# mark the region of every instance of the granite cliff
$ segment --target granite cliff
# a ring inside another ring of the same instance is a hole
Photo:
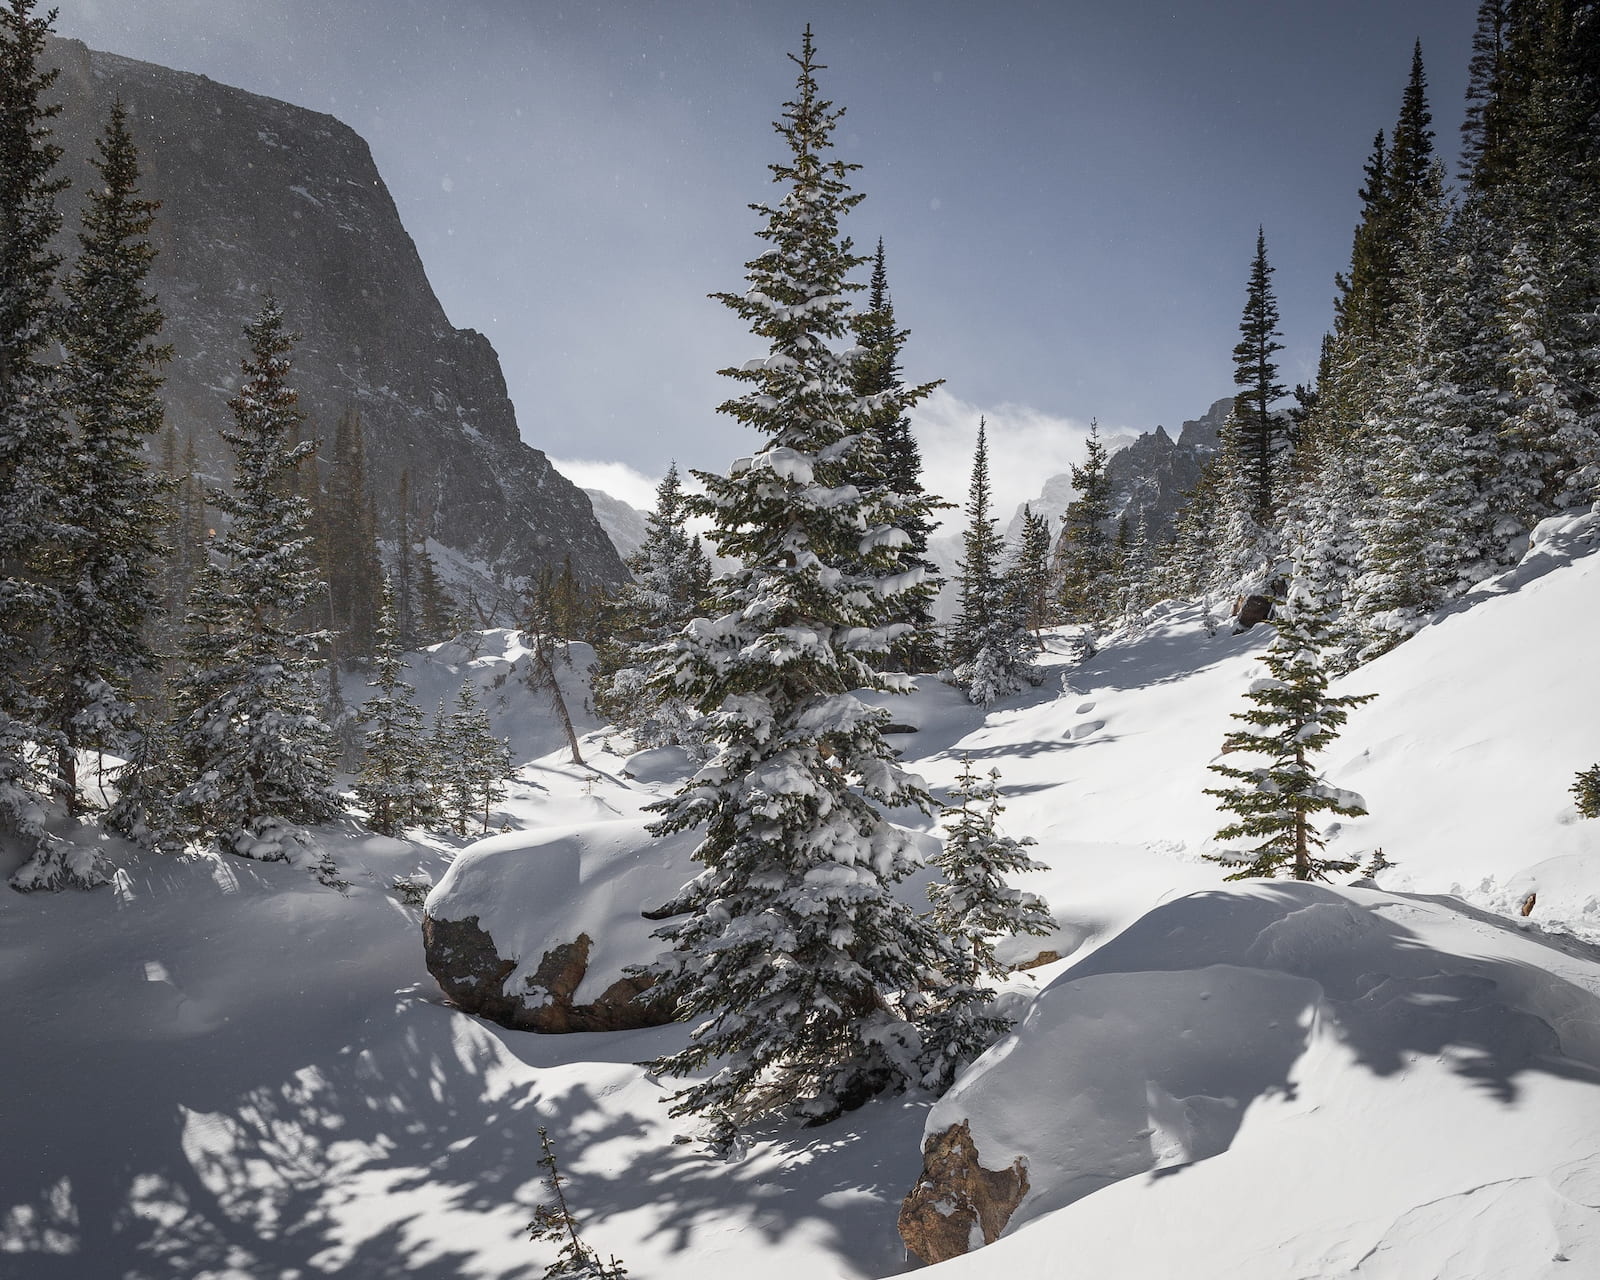
[[[270,289],[300,337],[293,379],[314,434],[326,438],[346,410],[360,412],[382,536],[393,536],[400,474],[409,469],[414,511],[444,555],[447,573],[484,601],[512,601],[517,583],[570,555],[576,574],[590,582],[623,581],[627,573],[583,492],[554,470],[544,454],[523,442],[496,354],[482,333],[452,326],[432,291],[419,256],[362,138],[335,118],[180,72],[89,49],[64,38],[50,45],[61,72],[55,94],[65,107],[53,126],[73,188],[62,200],[66,236],[73,232],[95,142],[112,101],[124,102],[140,153],[144,192],[162,203],[154,239],[160,251],[152,277],[176,357],[166,369],[168,420],[196,442],[202,471],[224,477],[231,466],[216,429],[225,423],[243,349],[241,329]]]

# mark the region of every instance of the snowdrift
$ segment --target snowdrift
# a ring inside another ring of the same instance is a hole
[[[1025,1159],[1031,1186],[1000,1242],[944,1267],[952,1275],[1049,1275],[1065,1256],[1087,1274],[1225,1276],[1527,1277],[1572,1273],[1568,1261],[1600,1266],[1600,1117],[1600,952],[1446,902],[1312,885],[1255,883],[1195,894],[1158,908],[1044,989],[1017,1030],[981,1058],[929,1114],[928,1135],[966,1122],[985,1169]],[[1438,1230],[1455,1217],[1473,1219],[1471,1229]]]

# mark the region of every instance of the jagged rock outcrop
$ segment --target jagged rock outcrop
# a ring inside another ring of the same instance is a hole
[[[971,1248],[995,1242],[1030,1188],[1025,1162],[1020,1156],[1011,1166],[997,1170],[983,1169],[968,1124],[963,1121],[927,1138],[924,1145],[924,1169],[916,1185],[904,1199],[898,1220],[898,1230],[909,1251],[923,1263],[934,1264],[967,1253]]]
[[[1198,480],[1202,466],[1218,449],[1221,429],[1234,402],[1230,397],[1215,401],[1201,418],[1185,422],[1176,441],[1160,426],[1111,456],[1107,466],[1117,520],[1126,519],[1131,530],[1143,519],[1148,539],[1153,543],[1167,540],[1175,515]]]
[[[493,938],[480,926],[477,916],[451,921],[425,914],[423,935],[427,967],[444,992],[457,1007],[512,1029],[548,1033],[613,1031],[660,1025],[673,1019],[670,1010],[637,999],[650,985],[647,979],[625,976],[615,981],[594,999],[581,1005],[573,1000],[587,972],[593,940],[585,933],[545,951],[534,973],[525,977],[520,990],[508,995],[504,985],[519,963],[500,956]]]
[[[1113,518],[1107,524],[1106,533],[1116,535],[1121,519],[1126,518],[1132,531],[1143,518],[1148,540],[1153,544],[1167,540],[1177,511],[1198,480],[1202,466],[1220,447],[1220,432],[1234,401],[1231,397],[1215,401],[1202,417],[1185,422],[1176,441],[1161,425],[1117,448],[1114,441],[1106,469],[1111,485]],[[1040,497],[1029,504],[1034,512],[1050,515],[1053,529],[1058,529],[1061,514],[1076,495],[1070,474],[1062,473],[1045,480]],[[1006,536],[1014,542],[1020,535],[1020,508]]]
[[[590,582],[621,582],[627,574],[583,492],[554,470],[543,453],[523,443],[496,354],[482,333],[451,326],[363,139],[335,118],[174,70],[88,49],[76,40],[53,40],[49,52],[61,69],[55,92],[65,107],[53,126],[73,188],[63,199],[64,240],[70,245],[95,143],[112,100],[122,99],[139,150],[145,194],[162,202],[154,237],[159,251],[152,278],[176,357],[166,369],[169,420],[195,439],[203,471],[222,478],[231,468],[216,429],[225,423],[243,349],[242,328],[269,289],[300,337],[293,380],[313,432],[326,438],[346,410],[360,411],[382,535],[392,537],[400,474],[410,469],[413,503],[433,540],[451,551],[445,573],[493,598],[491,582],[510,583],[571,556],[575,572]]]

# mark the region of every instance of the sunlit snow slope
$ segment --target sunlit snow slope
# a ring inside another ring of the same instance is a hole
[[[470,676],[519,755],[521,778],[471,857],[452,839],[382,840],[351,824],[317,831],[297,866],[147,857],[107,843],[124,870],[114,891],[0,899],[0,1275],[22,1277],[539,1277],[551,1256],[521,1231],[541,1197],[536,1128],[551,1129],[587,1236],[639,1280],[759,1274],[766,1280],[885,1276],[908,1268],[894,1219],[919,1170],[924,1127],[967,1117],[991,1166],[1025,1155],[1035,1187],[998,1243],[940,1266],[951,1276],[1244,1277],[1499,1280],[1588,1274],[1600,1266],[1600,1048],[1600,823],[1578,820],[1566,791],[1574,772],[1600,759],[1600,670],[1586,657],[1600,622],[1595,520],[1547,523],[1526,566],[1342,684],[1378,698],[1356,712],[1326,760],[1331,780],[1365,794],[1372,816],[1347,822],[1332,847],[1355,856],[1380,845],[1395,864],[1378,889],[1221,882],[1208,770],[1269,634],[1208,634],[1197,607],[1172,608],[1079,666],[1056,636],[1044,686],[984,714],[935,681],[893,707],[905,753],[941,795],[966,757],[1001,770],[1008,833],[1035,835],[1048,870],[1028,878],[1057,911],[1058,936],[1010,948],[1017,960],[1049,947],[1063,958],[1012,979],[1007,998],[1025,1019],[942,1100],[887,1098],[822,1129],[759,1131],[741,1161],[714,1161],[660,1105],[667,1088],[633,1064],[681,1045],[686,1028],[552,1038],[499,1030],[446,1007],[423,967],[417,911],[396,899],[391,879],[418,871],[500,921],[516,958],[589,930],[605,973],[651,955],[632,884],[653,896],[694,870],[687,841],[651,843],[643,807],[677,785],[672,760],[635,760],[582,710],[578,668],[563,675],[589,767],[572,765],[519,636],[499,631],[434,650],[412,667],[426,709]],[[342,892],[317,883],[310,866],[325,849],[350,883]],[[898,815],[933,839],[931,819]]]

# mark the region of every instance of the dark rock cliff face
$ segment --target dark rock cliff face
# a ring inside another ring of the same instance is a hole
[[[1176,441],[1162,426],[1144,433],[1113,451],[1106,466],[1112,493],[1112,516],[1104,528],[1107,535],[1116,536],[1122,518],[1126,518],[1131,533],[1143,518],[1149,542],[1154,546],[1170,538],[1174,517],[1199,478],[1202,466],[1220,448],[1220,432],[1234,403],[1231,397],[1215,401],[1201,418],[1185,422]],[[1034,513],[1049,515],[1053,532],[1059,535],[1062,515],[1076,494],[1070,473],[1052,476],[1044,482],[1040,497],[1029,504]],[[1020,508],[1006,535],[1013,544],[1021,537]]]
[[[579,575],[590,581],[620,582],[627,574],[583,492],[554,471],[544,454],[522,442],[496,354],[483,334],[449,324],[363,139],[335,118],[211,82],[208,78],[89,50],[77,41],[55,40],[51,51],[62,71],[54,94],[65,106],[54,127],[74,189],[62,201],[68,236],[76,230],[80,194],[95,175],[87,165],[111,101],[122,99],[139,149],[145,194],[162,202],[155,238],[160,253],[152,276],[176,356],[166,370],[168,415],[181,434],[194,435],[204,471],[224,477],[231,468],[216,429],[225,424],[243,350],[242,328],[268,290],[276,294],[291,327],[300,333],[293,380],[313,433],[326,439],[347,408],[360,412],[383,536],[392,536],[400,474],[409,468],[414,504],[432,538],[455,553],[445,571],[484,595],[570,556]]]
[[[1162,426],[1141,435],[1136,441],[1111,456],[1107,466],[1118,521],[1125,516],[1131,530],[1143,519],[1152,545],[1167,540],[1175,515],[1198,480],[1202,466],[1219,448],[1219,433],[1234,403],[1231,397],[1216,401],[1201,418],[1185,422],[1176,442]]]

